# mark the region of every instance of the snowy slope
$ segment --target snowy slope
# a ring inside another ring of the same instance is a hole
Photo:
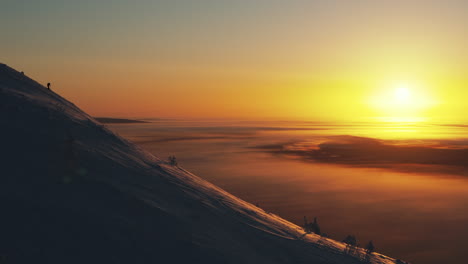
[[[312,234],[305,236],[301,228],[279,217],[264,211],[216,187],[179,167],[170,165],[111,132],[73,104],[29,78],[5,65],[0,64],[0,114],[1,130],[0,209],[0,256],[7,263],[345,263],[366,263],[357,257],[343,254],[344,244]],[[374,253],[369,263],[395,263],[393,259]]]

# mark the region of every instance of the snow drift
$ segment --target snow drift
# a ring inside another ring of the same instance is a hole
[[[115,134],[71,103],[33,80],[1,63],[0,66],[0,116],[1,128],[0,209],[0,256],[7,263],[330,263],[365,263],[359,257],[343,254],[344,244],[312,234],[306,236],[301,228],[273,214],[268,213],[216,187],[179,167],[170,165]],[[369,263],[396,263],[393,259],[376,253],[371,256]]]

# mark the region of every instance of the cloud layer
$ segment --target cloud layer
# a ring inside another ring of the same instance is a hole
[[[408,141],[380,140],[371,138],[348,136],[335,136],[313,141],[288,142],[281,144],[276,144],[257,146],[256,148],[270,153],[296,156],[309,161],[364,167],[384,168],[408,172],[445,173],[461,175],[468,175],[468,141],[459,140],[423,141]]]

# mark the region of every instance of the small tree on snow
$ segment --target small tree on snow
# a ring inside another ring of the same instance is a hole
[[[366,251],[368,255],[369,254],[373,252],[375,248],[373,242],[371,241],[370,240],[366,247]]]
[[[314,233],[320,235],[321,235],[321,231],[317,221],[317,219],[318,218],[314,217],[314,222],[310,223],[308,223],[307,219],[304,215],[304,229],[306,233]]]
[[[169,156],[168,159],[170,165],[173,166],[177,166],[178,164],[178,163],[175,156]]]
[[[318,218],[314,217],[314,223],[313,221],[311,228],[313,233],[314,232],[316,234],[321,235],[321,230],[318,224],[317,219]]]
[[[355,236],[353,235],[348,235],[342,242],[346,244],[345,253],[351,254],[353,253],[355,248],[357,245],[357,240]]]
[[[304,216],[304,231],[307,233],[311,233],[310,225],[309,224],[307,220],[307,218],[308,217]]]

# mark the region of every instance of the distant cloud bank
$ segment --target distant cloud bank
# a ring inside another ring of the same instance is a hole
[[[382,168],[408,172],[440,173],[444,173],[468,176],[468,140],[448,140],[426,141],[416,141],[380,140],[371,138],[348,136],[334,136],[323,138],[319,141],[316,140],[308,142],[303,141],[257,146],[256,149],[275,154],[295,156],[307,161],[316,162],[338,164],[361,167]]]

